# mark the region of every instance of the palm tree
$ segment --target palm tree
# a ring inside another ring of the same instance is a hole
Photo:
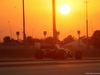
[[[48,31],[45,31],[43,32],[44,36],[44,40],[46,38],[47,32]]]
[[[17,37],[17,40],[19,40],[19,38],[20,32],[18,30],[16,33]]]
[[[80,49],[80,33],[81,33],[79,29],[77,32],[78,33],[79,43],[79,51]]]
[[[58,30],[57,33],[57,39],[59,39],[60,32]]]
[[[78,35],[79,40],[80,38],[80,32],[81,34],[80,30],[77,31]]]

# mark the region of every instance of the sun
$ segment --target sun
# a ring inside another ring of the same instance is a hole
[[[59,9],[62,14],[68,14],[70,11],[70,6],[66,4],[62,4]]]

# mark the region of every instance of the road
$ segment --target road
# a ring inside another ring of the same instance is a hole
[[[80,64],[59,64],[55,65],[57,64],[53,65],[47,65],[33,66],[24,66],[10,67],[0,67],[0,75],[100,75],[100,63],[82,63]]]

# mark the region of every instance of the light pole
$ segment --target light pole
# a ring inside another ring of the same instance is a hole
[[[88,2],[87,0],[85,1],[86,5],[86,29],[87,41],[87,49],[89,45],[88,38],[88,4],[87,6]]]
[[[24,43],[26,39],[25,28],[25,13],[24,4],[24,0],[22,0],[23,8],[23,39]]]
[[[56,23],[55,10],[55,0],[52,0],[52,5],[53,17],[53,35],[54,43],[56,43],[57,39],[57,32],[56,27]]]

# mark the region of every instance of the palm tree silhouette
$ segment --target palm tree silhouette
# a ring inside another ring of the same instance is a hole
[[[47,32],[48,31],[45,31],[43,32],[44,36],[44,40],[46,38]]]
[[[57,33],[57,39],[59,39],[60,32],[58,30]]]
[[[20,32],[18,30],[16,33],[17,37],[17,40],[19,40],[19,38]]]

